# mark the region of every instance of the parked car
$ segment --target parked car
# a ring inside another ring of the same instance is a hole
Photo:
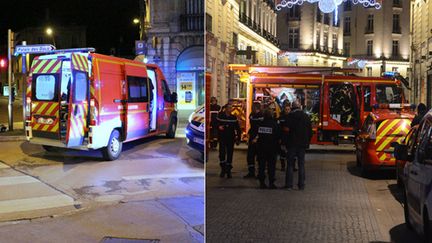
[[[205,121],[204,123],[205,117],[205,109],[204,105],[203,105],[199,107],[190,115],[188,120],[189,122],[187,126],[185,131],[187,144],[192,148],[204,154],[204,146],[205,142],[204,139]]]
[[[408,145],[398,145],[395,154],[396,159],[407,161],[404,170],[405,185],[404,190],[404,207],[405,221],[408,228],[413,229],[418,233],[424,235],[426,242],[432,242],[432,168],[432,111],[429,111],[420,123],[417,131],[417,135],[414,141],[414,152],[410,158]]]
[[[355,141],[357,165],[361,167],[362,175],[366,175],[371,171],[383,169],[395,169],[395,159],[393,156],[393,149],[391,146],[392,142],[396,142],[401,143],[410,130],[410,125],[414,115],[411,113],[400,111],[377,110],[370,113],[367,117],[362,127],[357,134]]]
[[[411,128],[411,129],[401,144],[406,145],[408,154],[407,159],[407,160],[401,160],[396,159],[396,176],[397,184],[400,188],[404,186],[405,177],[403,172],[404,170],[405,165],[407,161],[408,160],[411,161],[414,159],[414,154],[416,146],[414,145],[416,145],[415,141],[417,136],[418,125]],[[395,151],[399,148],[398,145],[400,145],[397,142],[391,146],[395,147]]]

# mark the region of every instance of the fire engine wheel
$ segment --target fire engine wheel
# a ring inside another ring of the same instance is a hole
[[[111,134],[108,144],[108,146],[103,149],[103,153],[104,159],[112,161],[112,160],[116,160],[119,157],[122,150],[122,142],[120,138],[120,134],[118,130],[114,130]]]
[[[167,133],[166,132],[166,137],[169,138],[174,138],[175,136],[177,125],[177,121],[174,117],[173,120],[172,118],[169,125],[169,129]]]

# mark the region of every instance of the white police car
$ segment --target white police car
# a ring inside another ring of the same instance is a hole
[[[205,109],[203,104],[202,106],[198,107],[189,117],[189,122],[185,130],[187,143],[190,147],[199,151],[203,154],[204,152],[204,147],[205,141],[204,137],[205,125]]]
[[[432,111],[425,115],[425,116],[420,124],[416,133],[412,135],[415,143],[413,152],[411,156],[406,145],[396,145],[395,154],[396,159],[407,160],[407,162],[404,168],[404,183],[405,187],[404,196],[405,201],[404,206],[405,221],[408,228],[414,229],[417,233],[425,235],[425,242],[432,242]]]

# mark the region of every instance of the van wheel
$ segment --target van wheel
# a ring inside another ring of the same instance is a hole
[[[42,145],[42,146],[44,149],[45,150],[49,152],[54,152],[58,149],[57,148],[52,146],[46,145]]]
[[[429,219],[429,216],[428,211],[425,207],[423,214],[423,222],[424,232],[425,242],[430,243],[432,243],[432,231],[431,227],[432,225]]]
[[[404,189],[404,196],[403,200],[404,204],[404,215],[406,227],[411,230],[413,229],[411,222],[410,224],[410,219],[408,206],[408,202],[406,192]]]
[[[177,125],[177,121],[174,117],[173,119],[171,119],[169,126],[168,132],[166,133],[166,137],[169,138],[174,138],[175,136]]]
[[[120,138],[120,134],[118,130],[113,130],[113,131],[108,142],[108,146],[102,149],[104,159],[112,161],[118,159],[122,150],[122,142]]]

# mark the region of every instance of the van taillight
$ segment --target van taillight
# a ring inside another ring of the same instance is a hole
[[[30,114],[31,102],[31,98],[29,97],[27,97],[26,100],[25,112],[26,120],[29,120],[30,118]]]
[[[90,125],[92,126],[96,125],[96,116],[97,118],[96,110],[95,101],[96,100],[92,99],[90,101]]]

